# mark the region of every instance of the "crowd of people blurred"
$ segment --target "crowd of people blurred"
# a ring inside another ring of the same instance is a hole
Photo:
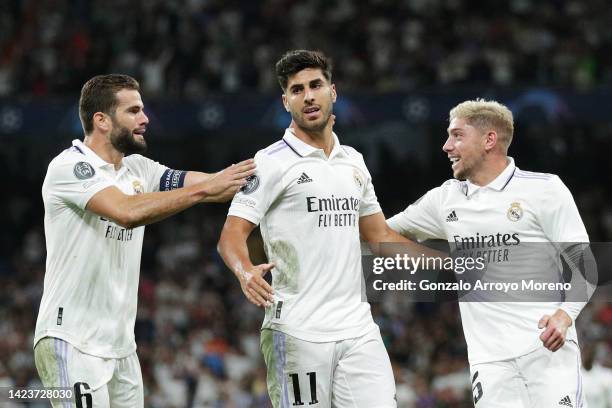
[[[403,90],[433,85],[455,85],[479,83],[500,86],[523,84],[583,87],[612,84],[612,39],[608,23],[612,18],[612,10],[606,0],[579,1],[575,0],[512,0],[505,2],[482,2],[471,0],[268,0],[252,2],[232,0],[12,0],[0,4],[0,96],[56,95],[77,89],[94,74],[113,72],[131,74],[141,80],[145,95],[182,96],[198,97],[210,91],[241,92],[247,90],[268,91],[277,89],[273,66],[282,53],[291,48],[311,48],[323,50],[337,61],[336,72],[342,90],[368,91]]]

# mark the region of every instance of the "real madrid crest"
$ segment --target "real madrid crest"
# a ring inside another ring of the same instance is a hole
[[[511,203],[510,207],[507,211],[507,218],[511,221],[515,222],[520,220],[522,218],[523,214],[523,210],[519,202],[514,202],[512,203]]]
[[[353,172],[353,177],[357,187],[361,189],[363,186],[363,181],[361,176],[358,170],[355,169]]]
[[[144,193],[144,189],[142,185],[139,180],[135,180],[132,182],[134,193],[137,194],[142,194]]]

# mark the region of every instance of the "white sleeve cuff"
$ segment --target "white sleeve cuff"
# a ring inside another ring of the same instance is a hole
[[[576,318],[577,318],[581,311],[585,306],[587,302],[563,302],[560,306],[559,308],[564,311],[571,317],[573,322],[575,322]]]

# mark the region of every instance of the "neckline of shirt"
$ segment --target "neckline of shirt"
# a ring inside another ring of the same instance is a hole
[[[507,185],[513,176],[517,168],[513,158],[508,156],[508,163],[505,169],[492,181],[488,184],[484,186],[479,186],[472,183],[468,180],[465,181],[467,187],[466,196],[471,196],[476,192],[480,190],[485,188],[490,189],[497,191],[502,191]]]
[[[296,136],[292,128],[287,128],[283,137],[283,141],[297,154],[301,157],[311,156],[316,153],[316,154],[330,160],[339,155],[345,155],[347,154],[342,147],[336,134],[332,132],[334,143],[332,150],[328,158],[325,154],[324,150],[313,146],[303,141]]]
[[[77,139],[72,141],[72,145],[81,151],[95,167],[109,169],[111,169],[116,176],[118,176],[127,171],[126,166],[123,165],[122,161],[121,166],[117,171],[113,164],[105,161],[90,148],[84,144],[81,140]]]

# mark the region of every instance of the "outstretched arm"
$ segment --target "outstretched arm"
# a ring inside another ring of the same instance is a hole
[[[187,187],[200,183],[208,181],[209,179],[213,177],[216,173],[208,173],[193,171],[188,171],[185,177],[184,186]]]
[[[248,176],[254,174],[255,164],[250,159],[231,166],[218,173],[210,175],[203,173],[188,174],[190,182],[188,186],[174,190],[133,195],[127,195],[115,186],[108,187],[95,194],[87,204],[86,209],[109,219],[126,228],[131,228],[156,222],[201,202],[225,202],[232,198],[237,191],[244,185]]]
[[[360,218],[359,224],[361,239],[366,242],[374,254],[385,256],[393,256],[397,254],[397,246],[392,249],[380,244],[389,243],[402,243],[402,253],[406,253],[411,256],[418,256],[423,255],[431,257],[446,257],[448,254],[428,248],[406,238],[399,234],[389,227],[382,212],[380,212]]]
[[[273,289],[262,277],[275,266],[270,263],[253,266],[249,256],[247,244],[247,239],[255,227],[254,224],[242,218],[234,216],[228,216],[224,225],[217,248],[219,253],[227,266],[233,272],[240,283],[243,292],[249,301],[257,306],[264,307],[273,302]]]

